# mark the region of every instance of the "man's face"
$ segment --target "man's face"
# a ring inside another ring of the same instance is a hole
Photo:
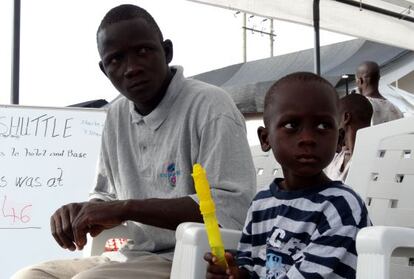
[[[359,92],[362,94],[364,93],[365,82],[364,78],[366,74],[367,70],[365,66],[366,65],[362,65],[358,67],[356,75],[356,84]]]
[[[161,91],[163,84],[167,78],[168,72],[168,60],[163,44],[159,35],[144,19],[133,19],[131,20],[126,20],[110,25],[103,29],[98,34],[98,48],[101,59],[101,68],[118,91],[130,100],[137,104],[144,106],[151,103],[164,93]]]
[[[285,177],[289,176],[308,177],[318,175],[331,162],[336,150],[338,138],[338,131],[337,100],[332,89],[327,86],[317,82],[308,82],[292,84],[290,83],[281,84],[276,95],[273,96],[268,116],[267,139],[268,143],[272,149],[276,160],[282,165]]]

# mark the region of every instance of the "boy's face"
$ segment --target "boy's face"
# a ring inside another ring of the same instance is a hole
[[[162,42],[158,33],[143,19],[132,19],[118,22],[108,26],[101,30],[98,34],[98,48],[101,58],[100,67],[120,93],[135,103],[144,105],[158,98],[163,84],[167,78],[168,72],[168,64],[172,57],[172,46],[169,41]]]
[[[282,166],[285,178],[290,177],[314,177],[320,174],[325,167],[331,162],[336,150],[338,138],[338,131],[337,100],[334,91],[326,85],[316,82],[305,82],[287,83],[281,84],[271,99],[271,104],[267,108],[266,114],[267,118],[266,128],[259,129],[259,135],[263,150],[272,149],[276,159]]]

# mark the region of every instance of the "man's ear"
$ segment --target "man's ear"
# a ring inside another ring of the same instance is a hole
[[[271,148],[271,147],[268,140],[268,130],[264,127],[260,126],[257,131],[259,139],[261,145],[262,151],[266,152],[270,150]]]
[[[99,66],[101,70],[104,74],[106,77],[107,75],[104,68],[102,61],[100,61],[99,64]]]
[[[162,43],[165,54],[166,60],[168,65],[172,60],[173,58],[173,45],[171,40],[167,39]]]
[[[168,39],[163,42],[162,41],[162,46],[164,49],[165,54],[165,58],[167,62],[167,64],[170,64],[172,60],[173,56],[173,46],[171,40],[168,40]]]

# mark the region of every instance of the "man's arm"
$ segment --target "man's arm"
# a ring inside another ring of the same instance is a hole
[[[128,200],[126,206],[126,215],[127,219],[154,226],[168,229],[175,230],[180,223],[187,222],[203,222],[203,219],[199,209],[199,205],[190,197],[180,197],[182,198],[168,199],[157,199],[135,200]]]
[[[199,211],[198,205],[194,200],[189,197],[181,197],[183,198],[167,199],[127,200],[113,201],[103,201],[98,199],[94,199],[89,202],[69,204],[64,206],[57,210],[51,218],[51,226],[52,234],[60,246],[69,250],[82,249],[86,242],[86,236],[88,232],[94,237],[104,230],[117,226],[128,220],[163,228],[175,230],[178,225],[183,222],[203,222],[202,217]]]

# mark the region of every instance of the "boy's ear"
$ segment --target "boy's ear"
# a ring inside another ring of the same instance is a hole
[[[257,131],[258,135],[261,145],[262,151],[266,152],[270,150],[271,148],[271,147],[268,140],[268,130],[264,127],[260,126]]]
[[[168,64],[172,61],[173,57],[173,45],[171,40],[167,39],[162,43],[165,54],[167,64]]]
[[[104,74],[106,77],[107,75],[104,68],[103,63],[101,60],[99,63],[99,66],[101,70]]]
[[[343,115],[343,120],[342,118],[343,126],[349,125],[351,123],[352,117],[351,113],[347,112],[346,111]]]

